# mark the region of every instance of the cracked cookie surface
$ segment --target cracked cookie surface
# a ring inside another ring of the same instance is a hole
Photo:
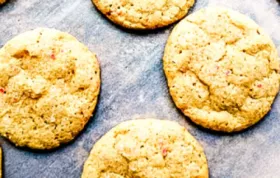
[[[197,177],[204,178],[208,178],[208,170],[207,161],[202,148],[198,142],[192,137],[186,129],[175,122],[171,121],[150,119],[145,119],[141,120],[133,120],[124,122],[115,127],[102,137],[94,146],[84,167],[82,178],[167,178],[193,178]]]
[[[61,144],[71,141],[84,127],[91,116],[97,102],[100,85],[100,71],[98,62],[96,56],[86,47],[69,34],[52,29],[40,28],[19,35],[8,42],[0,49],[0,102],[0,134],[10,140],[18,146],[29,147],[35,149],[51,149],[57,147]]]
[[[168,82],[170,93],[177,107],[195,123],[209,129],[226,132],[240,131],[258,122],[270,109],[276,95],[279,89],[279,61],[277,51],[272,41],[266,33],[251,19],[237,12],[228,9],[217,7],[210,7],[194,13],[185,18],[175,27],[170,36],[166,46],[163,60],[164,64],[164,69]]]
[[[157,1],[151,0],[92,0],[96,7],[106,16],[112,21],[117,24],[127,28],[136,29],[153,29],[158,28],[169,25],[179,20],[185,16],[193,5],[195,0],[155,0]]]

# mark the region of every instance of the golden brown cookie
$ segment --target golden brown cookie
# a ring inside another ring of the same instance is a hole
[[[195,0],[133,0],[92,0],[96,7],[106,16],[112,21],[117,24],[127,28],[136,29],[153,29],[169,25],[177,21],[185,16],[193,5]]]
[[[207,161],[202,148],[198,142],[190,134],[186,129],[175,122],[169,121],[149,119],[143,120],[133,120],[122,123],[111,130],[100,139],[94,146],[87,161],[84,166],[82,178],[145,178],[187,178],[185,177],[193,178],[197,177],[204,178],[208,178],[208,170]]]
[[[237,12],[223,8],[214,7],[201,10],[190,15],[184,19],[175,27],[170,36],[167,43],[164,55],[164,69],[168,82],[170,93],[177,107],[195,123],[209,129],[227,132],[239,131],[248,127],[259,121],[270,109],[276,95],[279,89],[279,62],[276,48],[269,36],[251,19]]]
[[[51,149],[57,147],[61,144],[71,141],[80,132],[91,117],[97,101],[100,85],[100,70],[96,55],[89,51],[87,47],[79,42],[72,35],[52,29],[41,28],[23,33],[9,41],[0,51],[0,122],[0,134],[10,140],[18,146],[26,146],[35,149]]]

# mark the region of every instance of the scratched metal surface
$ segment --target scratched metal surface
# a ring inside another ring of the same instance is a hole
[[[19,33],[38,27],[51,27],[71,33],[98,55],[102,70],[102,92],[95,115],[75,141],[52,152],[36,152],[29,150],[17,148],[6,140],[0,139],[4,152],[4,172],[5,178],[77,178],[81,175],[83,164],[87,157],[92,146],[102,135],[119,122],[139,117],[147,117],[164,118],[177,121],[186,126],[193,135],[202,143],[208,159],[211,177],[216,178],[280,178],[280,98],[277,98],[271,111],[262,122],[244,132],[232,135],[218,134],[199,129],[176,109],[168,93],[166,82],[162,69],[162,56],[165,43],[172,26],[167,28],[151,32],[140,33],[123,30],[111,23],[97,12],[90,0],[11,0],[0,8],[0,46],[4,45],[7,41]],[[271,36],[280,52],[280,2],[276,0],[198,0],[191,12],[208,5],[221,5],[235,9],[250,16],[262,26]]]

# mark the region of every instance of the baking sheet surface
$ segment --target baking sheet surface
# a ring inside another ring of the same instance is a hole
[[[159,30],[142,33],[124,30],[112,24],[97,11],[90,0],[10,0],[4,6],[0,7],[0,45],[2,46],[15,35],[38,27],[52,27],[70,33],[76,37],[98,55],[102,71],[102,87],[101,96],[97,106],[95,115],[75,141],[52,152],[36,152],[16,147],[4,139],[0,139],[4,152],[4,173],[6,178],[80,178],[84,161],[87,159],[90,150],[95,142],[112,127],[121,122],[129,119],[150,117],[173,120],[182,124],[198,139],[203,146],[208,159],[211,178],[280,178],[280,97],[277,98],[270,113],[260,123],[244,132],[236,134],[217,134],[198,128],[177,110],[169,95],[164,74],[162,68],[162,56],[166,40],[173,26]],[[198,0],[190,13],[209,5],[225,6],[246,14],[252,18],[270,34],[280,53],[280,2],[276,0]]]

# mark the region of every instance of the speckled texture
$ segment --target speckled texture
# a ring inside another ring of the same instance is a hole
[[[127,28],[136,29],[153,29],[166,26],[173,23],[177,21],[186,15],[191,7],[193,6],[195,0],[134,0],[92,0],[96,7],[106,16],[113,22]]]
[[[83,165],[88,156],[93,144],[103,135],[120,122],[134,118],[143,117],[163,118],[176,121],[185,126],[188,130],[202,145],[207,156],[211,178],[278,178],[280,174],[279,166],[280,162],[280,98],[278,97],[268,115],[258,124],[243,132],[232,135],[228,134],[217,134],[200,129],[186,118],[175,106],[170,96],[162,68],[162,60],[164,48],[172,27],[153,32],[137,33],[123,30],[111,23],[93,7],[91,0],[62,0],[58,1],[50,0],[10,0],[0,8],[0,44],[3,45],[14,36],[22,32],[41,26],[52,27],[70,33],[97,54],[101,65],[102,83],[100,97],[95,114],[81,134],[70,144],[52,152],[38,153],[16,148],[6,140],[1,139],[5,162],[5,177],[10,178],[37,178],[39,174],[41,178],[80,178]],[[223,5],[234,9],[249,16],[259,24],[272,38],[278,49],[280,50],[280,2],[272,0],[198,0],[190,13],[208,5]]]
[[[13,142],[18,146],[24,147],[25,146],[35,149],[52,149],[70,141],[83,129],[91,116],[96,105],[100,87],[100,71],[98,62],[95,54],[90,51],[74,37],[69,34],[54,29],[44,28],[39,28],[18,35],[7,42],[0,50],[0,108],[2,108],[0,115],[0,134]]]
[[[164,69],[168,82],[170,93],[177,107],[194,122],[206,128],[218,131],[230,132],[239,131],[247,128],[258,122],[270,109],[275,97],[279,90],[280,73],[279,59],[276,48],[270,38],[257,24],[247,17],[233,10],[219,7],[208,7],[200,10],[190,15],[181,21],[174,29],[169,37],[165,50],[163,60]]]
[[[203,149],[193,136],[192,137],[186,129],[178,124],[178,123],[166,120],[160,120],[148,118],[144,118],[142,119],[132,120],[121,123],[112,129],[107,133],[94,145],[89,157],[84,166],[82,178],[105,178],[109,177],[114,178],[167,178],[208,178],[209,176],[207,162]]]

